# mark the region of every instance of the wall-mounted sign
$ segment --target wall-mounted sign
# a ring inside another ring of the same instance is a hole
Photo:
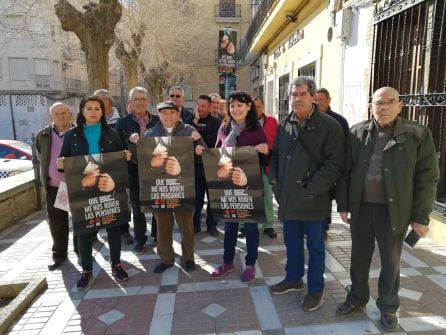
[[[289,49],[299,42],[301,40],[304,38],[304,30],[302,30],[304,29],[298,30],[289,37],[288,41],[288,45],[287,46],[285,42],[280,46],[278,48],[274,53],[274,59],[277,59]]]

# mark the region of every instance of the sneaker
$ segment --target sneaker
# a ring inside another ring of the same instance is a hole
[[[134,248],[133,252],[137,255],[143,254],[145,251],[145,244],[139,243],[137,242]]]
[[[272,239],[277,238],[277,232],[272,228],[267,228],[263,230],[264,234],[268,236],[268,237]]]
[[[128,280],[128,275],[126,271],[122,269],[122,267],[120,263],[112,267],[112,275],[118,283],[119,282],[123,282]]]
[[[395,313],[381,313],[381,317],[380,320],[381,326],[387,331],[392,332],[398,329],[398,319]]]
[[[306,311],[313,311],[317,309],[324,303],[323,294],[324,293],[317,293],[315,294],[307,293],[302,303],[303,309]]]
[[[347,317],[354,313],[362,311],[365,307],[364,305],[360,306],[355,306],[351,304],[346,301],[345,300],[342,304],[337,307],[335,314],[339,317]]]
[[[234,267],[233,263],[225,263],[216,269],[215,269],[211,275],[211,279],[217,279],[221,278],[230,273],[234,271],[235,267]]]
[[[90,284],[92,280],[93,276],[92,275],[92,271],[83,271],[80,279],[77,283],[77,289],[79,290],[83,290],[87,288]]]
[[[275,285],[274,284],[271,288],[271,292],[274,294],[282,294],[293,291],[299,291],[304,289],[304,284],[302,279],[298,280],[298,281],[291,283],[284,280]]]
[[[127,245],[128,245],[132,244],[134,240],[133,239],[133,238],[128,231],[123,233],[122,232],[121,238],[123,243]]]
[[[190,271],[194,271],[196,268],[195,262],[193,261],[186,261],[185,264],[185,270],[189,272]]]
[[[253,281],[255,279],[255,275],[256,271],[255,266],[246,266],[245,270],[243,272],[241,277],[241,281],[244,283],[249,283]]]

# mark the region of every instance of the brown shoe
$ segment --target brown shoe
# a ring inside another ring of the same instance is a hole
[[[356,306],[352,305],[346,301],[345,301],[340,305],[339,305],[335,312],[336,316],[341,317],[345,317],[349,316],[354,313],[362,311],[365,307],[365,305],[360,306]]]
[[[299,280],[295,282],[287,282],[284,280],[275,285],[274,284],[271,288],[271,292],[274,294],[283,294],[289,292],[295,291],[299,291],[304,289],[304,284],[302,279]]]
[[[302,306],[305,311],[313,311],[319,308],[325,301],[323,298],[323,294],[322,292],[320,293],[314,293],[316,294],[307,293],[302,303]]]

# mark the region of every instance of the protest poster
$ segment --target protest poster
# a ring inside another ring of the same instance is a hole
[[[126,189],[128,182],[127,164],[123,151],[92,155],[67,157],[64,162],[64,170],[68,193],[69,203],[72,215],[73,229],[76,234],[80,234],[98,230],[102,228],[109,228],[127,222],[129,213],[128,203]]]
[[[263,187],[258,155],[254,147],[247,146],[245,147],[223,148],[205,149],[203,153],[203,161],[213,214],[217,219],[225,221],[244,222],[260,222],[264,221],[265,215],[263,197]]]
[[[186,210],[194,210],[195,206],[195,185],[194,162],[194,148],[192,138],[184,136],[176,137],[144,137],[137,145],[137,153],[140,188],[140,200],[143,205],[148,206],[150,210],[154,211],[173,210],[177,209]]]

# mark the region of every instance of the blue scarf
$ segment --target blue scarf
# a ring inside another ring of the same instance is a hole
[[[83,126],[84,134],[87,140],[89,148],[89,152],[88,153],[89,155],[98,154],[100,153],[99,142],[101,134],[101,123],[97,123],[97,124],[88,125],[88,126],[84,124]]]

